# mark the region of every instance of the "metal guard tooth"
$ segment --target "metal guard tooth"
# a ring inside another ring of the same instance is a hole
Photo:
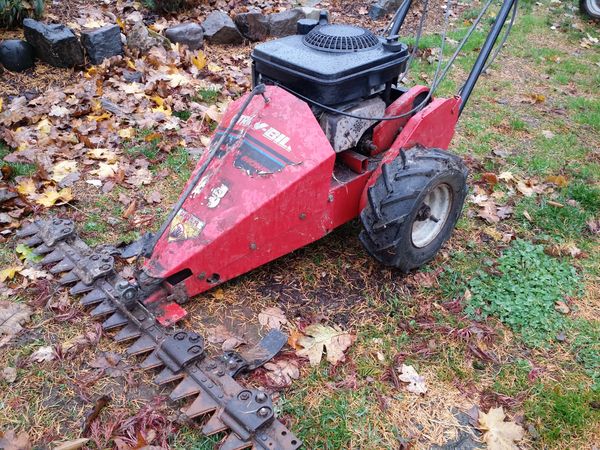
[[[87,284],[82,281],[79,281],[75,286],[71,288],[69,292],[73,295],[83,294],[84,293],[92,291],[95,287],[93,285],[89,285]]]
[[[104,316],[105,315],[112,314],[116,309],[114,305],[110,302],[110,301],[106,300],[99,305],[94,309],[90,313],[92,317]]]
[[[65,257],[64,253],[59,249],[53,249],[55,250],[51,253],[45,256],[40,263],[40,264],[45,265],[59,262],[60,261]]]
[[[79,281],[79,277],[75,272],[71,271],[64,275],[58,282],[61,285],[65,285],[73,283]]]
[[[50,273],[55,274],[56,274],[72,270],[74,268],[74,264],[67,258],[64,258],[63,260],[56,265],[50,269]]]
[[[39,255],[44,255],[53,251],[53,248],[48,246],[44,244],[40,244],[37,248],[34,249],[33,253]]]
[[[128,323],[128,318],[121,313],[117,311],[105,321],[103,322],[102,327],[105,330],[109,330],[120,327]]]
[[[25,238],[33,235],[39,232],[39,230],[40,230],[38,226],[35,222],[27,225],[17,231],[16,236],[19,238]]]
[[[137,327],[135,324],[130,324],[121,330],[114,337],[115,342],[124,342],[132,339],[137,338],[141,335],[141,331]]]
[[[42,243],[43,242],[42,238],[36,235],[24,241],[24,245],[28,247],[33,247],[38,245]]]

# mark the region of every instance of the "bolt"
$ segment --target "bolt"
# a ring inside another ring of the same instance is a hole
[[[229,361],[228,366],[229,369],[235,369],[237,367],[237,363],[234,361]]]
[[[250,242],[249,248],[252,250],[256,250],[257,248],[257,244],[253,242],[251,244]]]
[[[215,369],[217,366],[217,364],[213,362],[212,362],[207,365],[207,367],[210,371],[211,370]]]
[[[251,395],[251,393],[247,391],[242,391],[238,396],[239,399],[243,401],[250,399]]]
[[[144,314],[139,314],[137,317],[138,320],[140,321],[144,321],[146,318]]]
[[[91,260],[96,261],[100,258],[99,257],[98,255],[92,255],[91,258]]]
[[[299,216],[300,220],[302,220],[306,219],[306,213],[301,213]]]
[[[201,352],[201,347],[197,346],[190,347],[188,351],[193,354],[197,354]]]
[[[70,231],[70,228],[63,228],[62,231],[63,234],[67,234],[70,233],[71,229]]]
[[[200,338],[199,334],[193,333],[191,335],[190,333],[189,340],[192,342],[197,342]]]
[[[53,222],[54,225],[59,225],[61,224],[61,220],[59,219],[54,219]]]
[[[260,437],[260,439],[263,441],[267,441],[268,437],[267,435],[263,434]]]
[[[224,376],[225,372],[221,369],[220,369],[216,371],[215,374],[220,377]]]
[[[204,383],[205,382],[207,381],[207,378],[203,376],[203,377],[200,378],[200,381]]]
[[[257,412],[258,416],[261,417],[265,418],[266,417],[270,414],[271,410],[269,408],[265,407],[261,407]]]
[[[107,271],[111,269],[111,266],[109,264],[105,264],[101,266],[100,269],[104,271]]]
[[[260,392],[256,394],[256,401],[260,403],[262,403],[266,401],[267,400],[267,396],[264,392]]]
[[[116,286],[117,289],[122,290],[126,289],[129,285],[129,282],[128,282],[124,280],[119,282],[118,283]]]
[[[188,333],[183,332],[179,332],[174,335],[174,337],[175,339],[180,341],[184,340],[187,334]]]
[[[334,201],[334,198],[333,194],[329,194],[328,198],[328,202],[330,202],[330,203]]]

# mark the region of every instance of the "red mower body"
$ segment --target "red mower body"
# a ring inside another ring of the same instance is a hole
[[[168,287],[183,283],[188,296],[194,296],[319,239],[341,225],[357,217],[365,204],[366,188],[374,183],[380,172],[382,162],[395,159],[402,149],[419,144],[430,147],[446,149],[451,141],[459,114],[460,98],[436,99],[410,118],[382,122],[375,127],[373,137],[376,149],[367,156],[350,151],[335,153],[308,104],[279,87],[269,86],[266,93],[268,103],[258,95],[254,98],[228,138],[208,167],[204,175],[156,246],[152,255],[145,264],[145,271],[150,276],[166,280]],[[411,110],[418,96],[428,89],[420,86],[411,89],[387,108],[386,115],[400,114]],[[219,138],[243,103],[243,97],[230,105],[213,139]]]

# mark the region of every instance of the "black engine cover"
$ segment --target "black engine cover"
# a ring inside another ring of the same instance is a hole
[[[315,101],[329,106],[343,103],[369,96],[384,89],[387,83],[395,83],[400,73],[404,70],[409,56],[407,46],[396,42],[388,43],[365,29],[353,26],[324,24],[315,28],[306,35],[295,35],[257,45],[252,54],[254,69],[254,82],[277,83]]]

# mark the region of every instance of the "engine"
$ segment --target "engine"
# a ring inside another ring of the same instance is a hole
[[[252,54],[254,83],[278,84],[310,103],[335,151],[340,152],[356,147],[366,131],[375,125],[374,121],[351,117],[328,111],[327,107],[360,117],[382,117],[387,106],[392,100],[392,89],[401,73],[405,70],[409,56],[407,46],[399,42],[396,37],[386,39],[376,36],[369,30],[355,26],[339,24],[329,24],[325,14],[319,21],[304,19],[298,22],[298,34],[256,45]]]

